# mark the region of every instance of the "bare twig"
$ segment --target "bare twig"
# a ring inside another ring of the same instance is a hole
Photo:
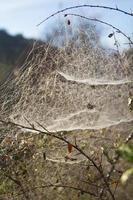
[[[114,170],[117,163],[120,157],[119,153],[118,155],[117,153],[115,157],[113,160],[112,166],[108,174],[107,175],[108,180],[109,179],[111,175]],[[127,144],[129,141],[133,139],[133,133],[131,133],[131,135],[130,133],[126,139],[125,139],[124,143]]]
[[[42,188],[52,188],[50,187],[58,188],[63,188],[70,189],[78,191],[82,193],[88,194],[92,196],[97,197],[97,195],[96,194],[89,191],[87,191],[81,188],[67,185],[59,184],[48,184],[39,186],[35,187],[30,189],[33,190],[34,190]],[[18,194],[20,195],[24,194],[22,193]]]
[[[49,16],[43,20],[38,24],[36,25],[39,26],[46,21],[51,18],[58,14],[62,13],[69,10],[81,8],[88,8],[86,7],[90,8],[88,7],[92,8],[96,8],[105,9],[116,11],[130,16],[133,16],[133,13],[132,12],[130,13],[121,9],[120,9],[117,7],[111,7],[105,6],[95,5],[86,4],[82,5],[78,5],[65,8],[58,11]]]
[[[116,154],[115,159],[114,157],[113,163],[110,164],[112,164],[110,170],[107,175],[107,177],[108,183],[112,174],[115,169],[115,167],[119,160],[120,156],[119,154]],[[131,133],[131,135],[130,133],[126,139],[125,139],[124,143],[126,144],[131,140],[133,139],[133,133]],[[116,191],[119,184],[119,180],[118,179],[116,186],[114,190],[114,195]]]
[[[79,191],[83,193],[89,194],[89,195],[97,197],[97,195],[96,194],[89,191],[87,191],[81,188],[67,185],[59,184],[55,185],[57,184],[47,184],[49,185],[44,185],[37,187],[33,188],[33,190],[39,188],[51,188],[49,187],[62,188],[60,187],[65,188],[76,190]]]
[[[104,174],[101,168],[102,167],[99,167],[95,161],[81,149],[78,146],[71,143],[71,144],[73,147],[74,148],[79,152],[86,158],[90,161],[99,173],[104,182],[109,193],[112,199],[113,200],[115,200],[115,198],[111,190],[108,182],[107,179]],[[0,122],[6,124],[10,124],[24,129],[31,130],[37,132],[41,134],[43,134],[53,137],[66,143],[67,144],[69,144],[70,142],[65,138],[61,136],[59,136],[55,134],[48,131],[49,132],[43,132],[47,130],[48,129],[44,128],[44,131],[42,131],[34,127],[33,129],[33,127],[29,127],[15,123],[10,121],[6,122],[4,120],[0,120]],[[41,127],[43,128],[42,124]]]
[[[122,31],[116,27],[111,24],[104,21],[100,20],[96,18],[91,18],[83,16],[79,14],[70,13],[66,13],[68,14],[65,14],[65,16],[73,16],[82,18],[88,20],[98,22],[102,24],[106,25],[114,29],[119,33],[120,33],[126,38],[127,38],[131,45],[132,44],[133,46],[133,41],[131,40],[129,36],[128,36]]]

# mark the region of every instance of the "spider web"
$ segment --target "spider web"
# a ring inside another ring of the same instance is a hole
[[[127,99],[133,86],[133,72],[128,63],[126,57],[116,54],[112,51],[108,51],[104,49],[96,42],[90,43],[88,45],[88,38],[83,42],[79,41],[83,38],[78,37],[74,44],[68,43],[64,47],[58,48],[38,42],[35,43],[24,64],[20,69],[15,72],[13,76],[6,81],[1,87],[0,109],[2,118],[8,118],[13,121],[24,125],[27,124],[25,118],[29,120],[32,123],[38,122],[46,127],[48,130],[53,131],[85,129],[99,129],[108,127],[119,124],[123,122],[129,122],[133,120],[133,115],[128,108]]]

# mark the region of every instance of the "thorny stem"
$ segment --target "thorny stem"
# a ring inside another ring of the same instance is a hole
[[[55,138],[64,142],[68,144],[70,143],[67,139],[57,135],[54,133],[49,132],[47,129],[40,124],[38,123],[46,132],[42,131],[37,128],[33,127],[35,126],[30,127],[18,124],[10,121],[6,122],[2,120],[0,120],[1,123],[14,125],[15,126],[29,130],[35,131],[41,134],[44,134]],[[86,158],[90,161],[97,170],[101,176],[101,177],[103,180],[110,195],[112,199],[113,200],[115,200],[115,198],[111,190],[108,182],[107,179],[104,174],[102,170],[91,157],[90,157],[83,151],[78,146],[71,143],[73,147],[74,148],[78,151]]]
[[[117,6],[115,7],[111,7],[105,6],[95,5],[86,4],[82,5],[78,5],[65,8],[54,13],[43,20],[38,24],[36,25],[39,26],[43,23],[47,21],[49,19],[53,17],[58,14],[62,13],[66,11],[75,9],[80,8],[88,8],[86,7],[90,8],[88,7],[93,8],[97,8],[111,10],[119,12],[133,17],[133,13],[132,12],[130,13],[121,9],[120,10]],[[94,18],[87,18],[87,17],[76,14],[65,14],[65,16],[70,15],[72,15],[84,18],[85,19],[86,19],[98,22],[111,27],[128,39],[130,47],[132,44],[133,46],[133,41],[131,40],[129,36],[128,36],[122,31],[116,27],[111,24],[108,23],[104,21]]]
[[[75,145],[71,143],[73,147],[74,148],[78,151],[85,157],[90,161],[100,174],[102,178],[103,179],[107,189],[110,194],[112,199],[115,200],[114,194],[113,194],[111,190],[108,182],[113,171],[114,171],[116,163],[117,163],[119,159],[119,155],[117,154],[114,160],[114,162],[111,168],[109,173],[108,174],[106,178],[105,176],[102,169],[96,164],[96,162],[83,151],[79,148],[77,144],[75,144]],[[37,124],[40,125],[46,132],[40,130],[36,128],[32,125],[31,125],[32,127],[25,126],[12,122],[6,122],[2,120],[0,120],[1,123],[14,125],[18,127],[34,131],[53,137],[62,141],[68,144],[70,143],[67,139],[50,132],[44,127],[39,123]],[[81,189],[69,186],[64,186],[64,187],[78,190],[82,191],[86,193],[88,193],[94,196],[94,194],[86,191],[81,190]],[[18,181],[9,176],[7,177],[9,178],[13,181],[18,185],[20,186],[23,191],[23,189],[21,183]],[[126,139],[124,143],[128,143],[133,137],[133,133],[131,133]],[[50,187],[55,186],[51,184],[49,187]],[[61,186],[56,186],[59,187],[63,187],[63,185],[59,185]],[[102,196],[103,193],[102,192],[100,196]],[[44,187],[48,187],[48,186],[42,186]],[[27,121],[28,123],[28,120]]]
[[[131,16],[133,16],[133,13],[132,12],[130,13],[126,11],[122,10],[117,7],[113,7],[103,6],[97,5],[83,4],[85,5],[80,5],[68,7],[60,10],[54,13],[43,20],[38,24],[36,25],[39,26],[46,21],[51,18],[58,14],[62,13],[69,10],[81,8],[88,8],[86,7],[95,8],[106,9],[115,11]]]
[[[88,20],[98,22],[102,24],[106,25],[113,28],[114,29],[119,33],[120,33],[131,42],[129,43],[133,45],[133,41],[131,40],[129,36],[128,36],[122,31],[116,27],[111,24],[104,21],[100,20],[96,18],[91,18],[83,16],[79,14],[70,13],[66,13],[68,14],[65,14],[65,16],[73,16],[82,18]]]

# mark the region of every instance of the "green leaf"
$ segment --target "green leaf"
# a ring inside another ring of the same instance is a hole
[[[118,152],[118,153],[123,159],[129,161],[127,162],[132,162],[133,164],[133,146],[132,145],[128,145],[124,144],[120,146],[117,152]]]

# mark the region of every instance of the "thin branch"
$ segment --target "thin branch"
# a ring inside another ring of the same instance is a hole
[[[103,180],[110,195],[112,199],[113,200],[115,200],[115,198],[111,190],[108,182],[107,179],[104,174],[102,170],[101,171],[101,167],[99,167],[93,159],[89,156],[81,149],[77,146],[76,147],[73,143],[72,145],[74,149],[75,148],[78,151],[86,158],[92,163],[97,170],[101,176],[101,177]],[[4,120],[0,120],[0,122],[6,124],[10,124],[18,127],[21,128],[34,131],[38,132],[38,133],[47,135],[53,137],[66,143],[67,144],[71,143],[67,140],[67,139],[60,136],[54,134],[48,131],[49,132],[45,132],[38,129],[34,127],[33,129],[33,127],[29,127],[15,123],[10,121],[6,122]],[[44,130],[46,131],[46,127]],[[41,126],[42,128],[44,127],[42,126]]]
[[[30,122],[25,116],[24,118],[29,125],[33,128],[34,128],[34,124],[30,123]]]
[[[39,26],[46,21],[51,18],[58,14],[62,13],[69,10],[81,8],[88,8],[86,7],[95,8],[106,9],[115,11],[131,16],[133,16],[133,13],[132,12],[130,13],[121,9],[120,10],[117,6],[116,8],[114,7],[103,6],[97,5],[83,4],[85,5],[80,5],[68,7],[60,10],[54,13],[43,20],[38,24],[36,25]]]
[[[89,195],[97,197],[97,195],[96,194],[89,191],[84,190],[84,189],[72,186],[60,184],[56,185],[57,184],[46,184],[48,185],[43,185],[32,188],[30,189],[33,190],[43,188],[51,188],[52,187],[59,188],[63,187],[61,188],[66,188],[74,190],[79,191],[82,193],[89,194]],[[15,196],[21,195],[24,193],[21,193]]]
[[[18,180],[16,179],[4,172],[4,170],[0,169],[2,170],[5,177],[6,177],[13,182],[18,186],[19,186],[20,190],[21,190],[23,195],[25,198],[25,199],[29,200],[29,198],[27,194],[26,193],[26,192],[23,187],[22,183]]]
[[[61,188],[59,187],[66,188],[76,190],[90,195],[93,196],[97,197],[97,195],[96,194],[89,191],[84,190],[84,189],[72,186],[60,184],[56,185],[57,184],[47,184],[49,185],[44,185],[32,188],[33,190],[39,188],[51,188],[49,187]]]
[[[129,36],[128,36],[122,31],[116,27],[111,24],[104,21],[100,20],[96,18],[91,18],[83,16],[79,14],[70,13],[66,13],[68,14],[65,14],[65,18],[67,16],[71,16],[80,17],[80,18],[92,21],[98,22],[102,24],[106,25],[114,29],[119,33],[120,33],[125,37],[127,38],[131,45],[132,44],[133,46],[133,41],[131,40]]]
[[[107,177],[108,182],[109,181],[112,174],[115,169],[115,167],[119,160],[120,156],[121,155],[117,154],[113,161],[111,168],[106,177]],[[131,134],[130,133],[126,139],[125,138],[124,144],[126,144],[133,139],[133,131]],[[118,179],[116,186],[114,190],[114,196],[117,189],[119,182],[119,181]]]
[[[112,167],[111,168],[108,174],[107,175],[108,180],[109,179],[111,175],[114,170],[117,163],[120,157],[120,156],[121,155],[117,154],[113,161]],[[125,139],[124,143],[126,144],[131,140],[133,139],[133,133],[131,133],[131,135],[130,133],[126,139]]]

